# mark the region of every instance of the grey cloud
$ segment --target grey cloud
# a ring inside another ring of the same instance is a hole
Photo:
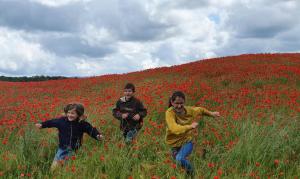
[[[297,9],[299,9],[299,3],[295,3],[296,7],[290,6],[286,3],[295,2],[293,1],[278,1],[280,0],[272,1],[267,0],[265,1],[261,1],[247,5],[241,3],[237,3],[233,6],[227,9],[229,15],[227,21],[222,25],[221,29],[226,31],[230,34],[226,44],[223,44],[220,48],[215,51],[218,56],[234,55],[238,54],[251,53],[286,52],[299,51],[298,35],[300,30],[299,25],[300,19],[297,18],[300,14]]]
[[[72,4],[68,6],[56,7],[51,7],[42,5],[38,3],[32,2],[25,0],[21,1],[17,0],[2,0],[0,3],[0,25],[5,26],[16,29],[21,29],[29,31],[75,31],[79,27],[81,10],[79,4]]]
[[[114,52],[115,50],[112,46],[108,44],[104,44],[100,46],[92,46],[87,43],[87,42],[75,35],[71,36],[63,37],[51,37],[42,38],[40,42],[44,48],[58,56],[62,57],[75,56],[82,56],[94,58],[99,58]]]
[[[171,25],[163,23],[157,21],[157,19],[153,19],[150,15],[146,10],[144,6],[136,1],[131,0],[131,1],[124,3],[115,0],[110,3],[99,1],[93,1],[89,4],[86,5],[89,7],[89,16],[87,17],[87,21],[94,21],[98,27],[104,26],[110,29],[117,38],[122,41],[144,41],[155,40],[164,36],[165,30]],[[107,10],[107,6],[111,9]]]
[[[206,8],[210,6],[211,5],[211,1],[209,0],[177,0],[175,1],[163,1],[159,2],[161,10],[162,9],[164,8],[169,9],[167,8],[176,9],[191,9]]]
[[[156,57],[169,64],[173,64],[171,63],[174,62],[177,58],[175,54],[174,49],[171,44],[165,43],[163,44],[161,44],[156,50],[156,51],[151,54],[154,57]]]
[[[199,8],[204,8],[210,5],[210,0],[187,0],[189,1],[183,0],[178,0],[176,6],[179,8],[186,8],[190,9]]]
[[[266,44],[265,40],[264,42],[260,40],[254,39],[230,39],[230,42],[224,46],[224,47],[217,50],[216,49],[216,54],[219,56],[224,56],[240,54],[259,53],[268,52],[266,48]]]
[[[234,10],[230,13],[229,20],[226,24],[233,32],[236,38],[272,38],[279,34],[288,30],[295,26],[294,13],[289,12],[285,12],[277,8],[273,7],[266,7],[262,8],[258,7],[252,7],[250,8],[245,6],[241,7],[233,6]]]

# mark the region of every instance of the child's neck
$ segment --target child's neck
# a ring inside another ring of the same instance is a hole
[[[183,106],[183,110],[182,110],[178,112],[179,111],[174,110],[175,112],[176,113],[180,115],[185,115],[186,114],[186,110]]]

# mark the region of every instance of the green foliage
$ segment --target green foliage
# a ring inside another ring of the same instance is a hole
[[[253,85],[251,86],[255,86],[254,87],[262,89],[263,87],[263,86],[267,83],[262,80],[257,80],[251,84]]]

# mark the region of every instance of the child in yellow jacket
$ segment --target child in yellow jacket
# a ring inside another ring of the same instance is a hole
[[[172,95],[169,102],[169,108],[166,112],[166,121],[167,125],[166,136],[166,143],[172,147],[172,153],[174,158],[186,171],[188,175],[193,175],[194,171],[192,166],[190,162],[186,159],[191,153],[193,149],[193,145],[192,141],[193,135],[192,133],[193,129],[197,128],[198,124],[197,122],[192,122],[200,115],[205,115],[213,117],[220,117],[219,112],[212,112],[202,107],[198,107],[184,106],[185,101],[185,97],[184,93],[180,91],[175,91]]]

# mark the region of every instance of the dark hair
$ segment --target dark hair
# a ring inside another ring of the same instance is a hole
[[[82,104],[76,103],[69,103],[71,104],[67,104],[64,108],[65,115],[66,113],[67,115],[68,111],[75,109],[76,112],[79,117],[81,117],[84,113],[84,108]]]
[[[172,95],[169,99],[169,107],[173,106],[172,105],[171,101],[172,102],[175,101],[176,97],[179,97],[184,99],[185,101],[185,96],[183,92],[179,91],[175,91],[175,93],[174,91]]]
[[[131,83],[127,83],[124,88],[125,89],[131,89],[134,93],[135,91],[135,86]]]

